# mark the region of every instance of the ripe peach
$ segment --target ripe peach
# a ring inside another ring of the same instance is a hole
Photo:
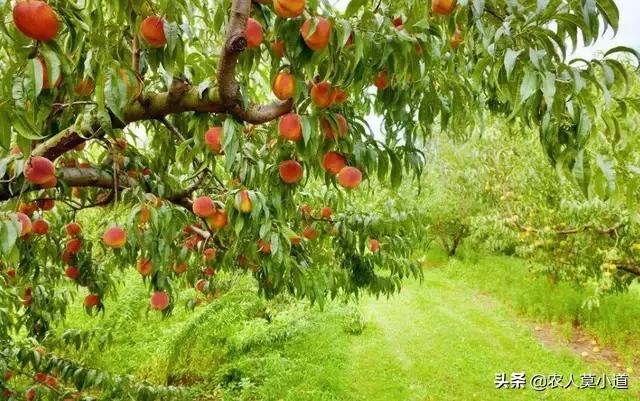
[[[14,279],[16,277],[17,273],[16,269],[11,269],[7,270],[7,276],[12,279]]]
[[[396,30],[402,30],[404,27],[404,25],[402,17],[398,16],[399,17],[395,17],[392,22]]]
[[[45,60],[40,56],[39,56],[35,59],[40,63],[42,70],[42,88],[45,89],[50,89],[51,87],[49,79],[49,74]],[[58,76],[54,85],[54,87],[59,88],[62,82],[62,74],[58,75]]]
[[[200,217],[205,218],[213,216],[216,212],[216,206],[214,202],[210,197],[206,196],[202,196],[195,199],[193,203],[192,208],[193,213]]]
[[[440,14],[446,16],[451,15],[457,4],[457,0],[432,0],[431,8],[433,13]]]
[[[383,70],[379,72],[375,80],[374,84],[379,90],[383,90],[387,88],[388,84],[387,72]]]
[[[241,212],[246,213],[250,213],[252,210],[252,205],[248,190],[244,190],[240,192],[241,201],[240,204],[240,208]]]
[[[313,102],[318,108],[323,109],[327,108],[333,105],[336,97],[336,93],[329,82],[325,81],[313,85],[310,92],[311,96]]]
[[[81,81],[74,88],[76,95],[83,97],[87,97],[91,95],[95,89],[95,85],[92,79],[86,78]],[[83,150],[85,145],[84,141],[82,144],[78,145],[75,150]]]
[[[302,239],[298,236],[297,235],[295,236],[290,237],[290,243],[293,245],[299,245],[301,243]]]
[[[318,231],[311,227],[312,226],[308,226],[304,228],[303,232],[303,236],[309,240],[315,240],[318,236]]]
[[[26,287],[28,288],[25,288],[23,305],[28,308],[31,304],[32,300],[32,291],[31,287]]]
[[[208,224],[210,228],[216,229],[220,229],[224,228],[227,224],[228,220],[227,216],[225,212],[220,210],[217,210],[212,217],[207,218],[207,224]]]
[[[298,182],[302,179],[303,175],[303,169],[299,162],[292,160],[288,160],[280,163],[279,168],[279,173],[282,181],[288,184],[294,184]]]
[[[56,12],[47,4],[43,1],[31,0],[19,0],[13,10],[13,20],[16,26],[23,34],[32,39],[40,41],[48,41],[54,39],[58,32],[59,24]]]
[[[37,204],[39,208],[43,211],[47,211],[52,210],[55,206],[55,200],[51,199],[42,199],[37,201]]]
[[[72,259],[75,256],[66,250],[64,250],[61,257],[62,261],[66,264],[71,263]]]
[[[206,267],[203,271],[203,274],[208,277],[210,277],[215,276],[217,272],[216,271],[214,268],[210,267]]]
[[[309,216],[311,215],[313,211],[310,205],[306,204],[301,205],[300,207],[300,211],[302,216]]]
[[[107,229],[103,235],[102,239],[105,244],[106,245],[113,248],[122,248],[126,243],[126,234],[125,230],[118,226],[114,226]]]
[[[318,51],[323,49],[328,45],[331,35],[331,25],[329,21],[322,17],[315,17],[315,30],[311,31],[312,19],[307,19],[303,24],[301,28],[301,33],[306,44],[311,50]]]
[[[152,273],[153,267],[151,260],[147,259],[139,259],[137,263],[137,270],[140,274],[140,275],[144,277],[148,276]]]
[[[276,97],[281,100],[287,100],[291,98],[295,95],[296,89],[296,82],[295,78],[292,74],[285,72],[280,72],[276,77],[272,85],[272,89]]]
[[[208,248],[204,250],[203,254],[203,258],[205,262],[216,260],[217,252],[215,248]]]
[[[258,250],[264,254],[270,254],[271,252],[271,243],[260,239],[258,242]]]
[[[290,113],[280,117],[278,125],[278,130],[281,137],[286,140],[297,141],[302,140],[302,126],[300,120],[300,116],[295,113]]]
[[[338,173],[337,177],[338,183],[345,188],[349,189],[353,189],[359,186],[361,182],[362,178],[362,174],[360,170],[354,167],[345,167]]]
[[[44,189],[48,189],[53,188],[57,186],[57,178],[54,176],[42,184],[40,184],[40,188]]]
[[[140,32],[143,38],[151,47],[158,48],[164,47],[166,45],[167,41],[164,31],[164,20],[157,16],[149,16],[142,21],[140,28]]]
[[[76,222],[73,222],[68,224],[64,227],[67,233],[70,237],[74,237],[81,233],[81,229],[80,225]]]
[[[95,294],[90,294],[85,297],[84,302],[84,306],[88,308],[92,308],[96,306],[100,303],[100,299],[99,295]]]
[[[273,0],[274,9],[277,15],[282,18],[294,18],[299,16],[303,13],[305,6],[305,0]]]
[[[76,267],[70,266],[65,269],[65,276],[74,281],[78,279],[80,275],[80,274],[79,270]]]
[[[32,230],[32,225],[31,221],[27,215],[23,213],[19,212],[16,212],[16,217],[19,222],[21,226],[21,228],[20,237],[24,237],[28,235]]]
[[[369,244],[370,249],[372,253],[376,253],[378,252],[380,248],[380,244],[378,240],[374,239],[370,239]]]
[[[59,384],[57,379],[56,378],[51,376],[47,376],[45,380],[45,383],[48,387],[53,388],[57,388]]]
[[[28,401],[34,401],[37,395],[37,389],[34,387],[32,387],[25,391],[25,400]]]
[[[450,46],[454,49],[458,48],[464,41],[464,39],[461,32],[460,32],[457,28],[455,32],[452,36],[449,41]]]
[[[25,215],[30,216],[37,210],[37,203],[33,202],[29,202],[27,203],[20,203],[19,208],[18,206],[18,211],[25,214]]]
[[[65,252],[67,252],[70,254],[76,254],[81,250],[82,246],[82,242],[81,240],[77,238],[73,238],[67,242],[65,249]]]
[[[332,215],[332,209],[329,207],[323,207],[321,210],[321,217],[324,219],[330,219]]]
[[[39,372],[35,374],[33,378],[35,382],[43,383],[46,381],[47,377],[47,376],[45,373]]]
[[[223,128],[221,127],[211,127],[205,134],[205,142],[211,151],[217,154],[222,154],[222,147],[221,143]]]
[[[247,41],[247,48],[259,48],[263,40],[263,30],[261,24],[256,20],[252,18],[248,18],[246,25],[245,33]]]
[[[174,264],[173,269],[177,274],[181,274],[187,271],[188,267],[188,265],[186,262],[182,262],[180,263]]]
[[[335,175],[339,173],[343,168],[347,166],[347,159],[341,154],[337,152],[333,151],[329,151],[324,155],[323,162],[323,168],[331,175]]]
[[[39,156],[34,156],[28,160],[24,168],[24,173],[26,180],[33,184],[43,184],[50,180],[53,176],[55,179],[55,173],[56,173],[54,164],[47,158]]]
[[[150,307],[155,310],[161,311],[166,310],[170,303],[170,298],[168,293],[164,291],[159,291],[153,293],[150,299]]]
[[[338,128],[338,133],[340,138],[346,137],[349,129],[348,123],[345,117],[341,114],[336,114],[335,118]],[[335,134],[331,122],[327,118],[323,118],[321,123],[323,130],[325,134],[325,139],[330,140],[335,140]]]
[[[340,88],[334,88],[335,98],[335,103],[340,104],[341,104],[345,103],[348,99],[349,93]]]
[[[203,279],[201,279],[196,282],[195,287],[196,290],[203,293],[206,291],[208,284],[209,284],[207,280]]]
[[[36,219],[32,224],[32,230],[35,234],[40,235],[44,235],[48,233],[49,228],[49,224],[46,220],[42,219]]]
[[[274,53],[276,57],[280,59],[284,57],[285,53],[285,44],[283,40],[276,40],[271,44],[271,48]]]

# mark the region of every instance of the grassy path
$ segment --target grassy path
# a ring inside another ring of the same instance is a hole
[[[408,283],[401,295],[390,299],[370,300],[363,302],[362,307],[368,325],[363,334],[352,338],[349,356],[351,363],[351,390],[354,398],[368,401],[495,400],[638,400],[636,382],[631,382],[631,391],[590,389],[586,390],[556,389],[540,393],[531,389],[519,390],[495,390],[494,379],[496,373],[526,372],[528,377],[534,374],[561,374],[567,377],[572,373],[579,380],[582,373],[612,374],[611,369],[599,364],[588,364],[572,353],[547,350],[534,337],[529,326],[515,318],[512,312],[500,303],[468,287],[463,281],[449,279],[440,269],[426,272],[425,284]]]

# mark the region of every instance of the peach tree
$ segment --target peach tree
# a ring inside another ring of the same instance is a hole
[[[182,395],[179,389],[148,384],[87,367],[69,357],[64,348],[91,340],[89,333],[57,337],[51,329],[64,320],[69,303],[82,302],[90,315],[104,309],[115,290],[118,270],[135,267],[150,289],[149,307],[169,316],[181,288],[195,288],[202,295],[187,304],[193,308],[215,290],[218,272],[250,271],[264,296],[286,293],[316,301],[348,294],[391,294],[399,289],[403,278],[421,274],[410,258],[412,238],[422,232],[403,200],[380,207],[358,208],[363,193],[384,186],[393,188],[423,172],[425,157],[420,143],[437,129],[463,139],[489,115],[499,115],[535,128],[551,160],[568,169],[585,162],[584,148],[600,120],[611,123],[613,116],[595,104],[598,98],[624,106],[629,100],[608,90],[629,76],[628,70],[610,54],[634,51],[615,47],[601,60],[567,62],[567,41],[593,43],[604,29],[617,30],[619,13],[613,0],[456,0],[349,1],[343,13],[325,0],[154,0],[74,1],[0,0],[0,146],[3,150],[0,162],[0,371],[0,386],[4,399],[168,399]],[[84,210],[95,208],[98,222],[82,220]],[[382,116],[381,128],[370,125],[370,115]]]

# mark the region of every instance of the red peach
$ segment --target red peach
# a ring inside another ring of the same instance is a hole
[[[308,226],[304,228],[303,232],[303,236],[309,240],[315,240],[318,236],[318,231],[313,228],[309,226]]]
[[[40,41],[48,41],[53,39],[57,35],[59,28],[58,18],[56,12],[47,4],[43,1],[33,0],[20,0],[13,9],[13,20],[17,28],[26,36],[32,39]]]
[[[100,299],[99,295],[95,294],[90,294],[85,297],[84,302],[84,306],[88,308],[92,308],[96,306],[100,303]]]
[[[205,218],[213,216],[216,212],[216,206],[214,202],[210,197],[206,196],[202,196],[195,199],[193,203],[192,208],[193,213],[199,217]]]
[[[332,215],[332,209],[329,207],[323,207],[321,210],[321,217],[324,219],[330,219]]]
[[[259,251],[263,253],[264,254],[270,254],[271,252],[271,243],[261,239],[258,241],[258,245]]]
[[[331,25],[329,21],[322,17],[315,17],[315,30],[311,32],[312,19],[307,19],[303,24],[301,28],[301,33],[306,44],[311,50],[318,51],[323,49],[328,45],[331,35]]]
[[[56,173],[54,164],[47,158],[39,156],[34,156],[28,160],[24,168],[24,173],[26,180],[33,184],[43,184],[50,180],[53,176],[55,179],[55,173]]]
[[[347,136],[349,127],[346,118],[341,114],[336,114],[335,118],[338,129],[338,138],[343,138]],[[335,140],[335,135],[332,124],[327,118],[322,118],[322,127],[325,134],[325,139],[330,140]]]
[[[42,219],[36,219],[32,224],[32,230],[35,234],[40,235],[44,235],[48,233],[49,229],[49,224],[46,220]]]
[[[379,90],[383,90],[387,88],[388,84],[387,73],[385,70],[379,72],[375,80],[374,84]]]
[[[433,13],[440,14],[446,16],[451,15],[457,4],[457,0],[432,0],[431,8]]]
[[[72,238],[74,239],[69,240],[66,245],[65,250],[67,252],[70,254],[76,254],[81,250],[82,246],[82,242],[81,240],[77,238]]]
[[[21,226],[20,237],[24,237],[28,235],[32,230],[32,225],[31,221],[27,215],[23,213],[17,211],[16,216],[16,217]]]
[[[259,48],[263,40],[263,30],[261,24],[256,20],[252,18],[248,18],[246,25],[245,34],[247,41],[247,48]]]
[[[65,270],[65,276],[74,281],[78,279],[80,275],[80,274],[79,270],[75,267],[71,266],[68,266]]]
[[[341,154],[337,152],[333,151],[328,151],[325,155],[323,159],[323,168],[331,175],[335,175],[339,173],[343,168],[347,166],[347,159]]]
[[[67,233],[70,237],[74,237],[80,234],[81,230],[80,226],[77,222],[73,222],[68,224],[64,227]]]
[[[170,303],[170,298],[168,293],[164,291],[159,291],[153,293],[150,299],[150,305],[152,309],[160,311],[166,310]]]
[[[370,249],[372,253],[376,253],[378,252],[380,248],[380,244],[378,240],[374,239],[370,239],[369,243]]]
[[[153,267],[151,260],[147,259],[139,259],[137,263],[137,270],[140,274],[140,275],[144,277],[148,276],[152,273]]]
[[[320,109],[324,109],[332,106],[334,102],[336,97],[336,93],[329,82],[325,81],[313,85],[310,92],[313,103]]]
[[[362,178],[362,174],[360,170],[354,167],[345,167],[338,173],[337,177],[338,183],[345,188],[349,189],[353,189],[359,186],[361,182]]]
[[[279,173],[282,181],[288,184],[294,184],[298,182],[302,179],[303,175],[303,169],[299,162],[292,160],[288,160],[280,163],[279,168]]]
[[[285,72],[280,72],[276,77],[272,85],[272,89],[276,97],[281,100],[287,100],[291,98],[295,95],[296,89],[296,82],[295,78],[292,74]]]
[[[149,16],[142,21],[140,28],[140,32],[145,41],[152,47],[156,48],[160,48],[166,46],[167,40],[164,31],[164,20],[157,16]]]
[[[122,248],[126,243],[126,234],[125,230],[118,226],[114,226],[107,229],[103,235],[102,239],[105,244],[106,245],[113,248]]]
[[[283,40],[276,40],[271,44],[271,48],[278,59],[283,58],[285,54],[285,44]]]
[[[278,130],[281,137],[286,140],[298,141],[303,138],[302,135],[302,126],[300,120],[300,116],[295,113],[290,113],[280,117],[278,125]]]
[[[273,0],[274,9],[277,15],[282,18],[294,18],[299,16],[303,13],[305,6],[305,0]]]
[[[250,213],[252,210],[252,205],[248,190],[244,190],[240,192],[241,201],[240,206],[240,208],[241,212],[246,213]]]

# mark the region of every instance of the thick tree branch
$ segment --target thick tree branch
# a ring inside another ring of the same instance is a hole
[[[231,7],[230,16],[227,28],[222,56],[219,63],[218,70],[218,80],[220,91],[220,98],[225,106],[232,107],[237,103],[240,96],[236,76],[235,70],[240,54],[247,48],[247,41],[245,33],[246,25],[251,9],[251,0],[233,0]]]

